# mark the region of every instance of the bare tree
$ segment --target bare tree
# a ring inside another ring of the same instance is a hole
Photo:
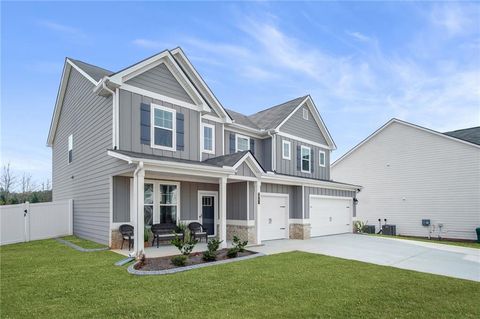
[[[7,196],[12,190],[16,182],[16,178],[13,174],[10,169],[10,163],[7,163],[9,164],[3,166],[1,175],[0,176],[0,184],[1,192]]]
[[[32,177],[30,174],[24,173],[23,174],[21,180],[21,192],[24,193],[31,192],[32,190]]]

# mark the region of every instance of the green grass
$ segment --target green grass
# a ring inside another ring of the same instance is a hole
[[[107,246],[98,243],[80,238],[76,236],[73,235],[71,236],[62,237],[62,239],[66,240],[83,248],[88,249],[104,248]]]
[[[418,241],[425,242],[435,243],[449,245],[465,247],[474,248],[480,249],[480,243],[474,242],[461,242],[444,240],[432,239],[415,237],[405,236],[393,236],[378,234],[368,234],[371,236],[375,236],[391,238],[402,239]]]
[[[1,282],[0,318],[141,318],[333,318],[480,318],[480,283],[324,256],[298,252],[286,253],[164,276],[134,276],[127,273],[125,268],[112,265],[123,257],[110,251],[82,253],[53,240],[46,240],[0,247]]]

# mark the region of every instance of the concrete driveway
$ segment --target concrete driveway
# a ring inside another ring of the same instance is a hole
[[[408,240],[351,234],[337,235],[313,238],[308,240],[283,240],[265,241],[262,246],[250,247],[249,249],[267,254],[272,254],[297,250],[312,253],[320,254],[383,265],[429,273],[476,281],[480,281],[480,249],[468,248]]]

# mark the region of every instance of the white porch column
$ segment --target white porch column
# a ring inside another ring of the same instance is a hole
[[[134,217],[135,215],[134,234],[134,256],[137,257],[144,253],[144,183],[145,171],[143,167],[143,163],[139,163],[138,167],[134,174],[134,189],[135,211]]]
[[[256,240],[256,244],[259,245],[261,244],[261,234],[260,230],[261,226],[260,226],[261,206],[260,198],[261,186],[261,180],[260,182],[259,180],[255,182],[255,206],[254,204],[255,210],[255,218]]]
[[[221,248],[225,248],[227,247],[226,236],[227,229],[226,224],[227,214],[226,216],[227,202],[226,204],[227,196],[227,178],[222,176],[219,180],[219,209],[220,213],[219,226],[219,238],[222,242],[221,244]]]

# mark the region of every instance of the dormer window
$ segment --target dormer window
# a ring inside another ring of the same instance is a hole
[[[303,119],[308,120],[308,113],[309,113],[307,108],[303,108]]]

